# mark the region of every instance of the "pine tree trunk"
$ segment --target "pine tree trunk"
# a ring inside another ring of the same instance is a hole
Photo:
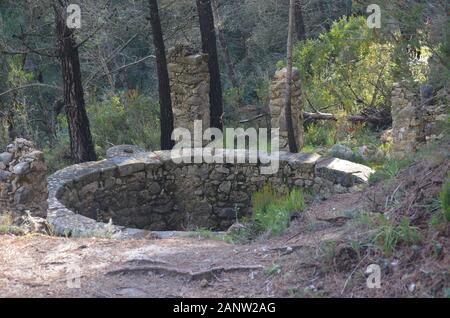
[[[161,134],[160,141],[162,150],[168,150],[173,148],[173,140],[171,140],[171,135],[174,129],[173,125],[173,115],[170,91],[170,86],[167,66],[165,48],[162,31],[160,20],[157,0],[149,0],[150,14],[150,20],[153,36],[153,42],[155,50],[159,88],[160,119],[160,124]]]
[[[210,98],[210,126],[221,129],[223,128],[223,111],[222,90],[221,81],[217,51],[216,37],[215,32],[214,21],[211,3],[211,0],[196,0],[202,41],[202,52],[208,54],[208,64],[210,76],[210,90],[209,94]]]
[[[240,86],[236,77],[236,74],[234,69],[234,65],[231,59],[228,48],[227,46],[223,29],[223,22],[220,16],[218,2],[218,0],[211,0],[212,7],[213,11],[213,16],[216,28],[218,40],[222,50],[225,64],[226,64],[228,72],[228,76],[233,88],[237,90],[238,96],[238,106],[243,106],[243,102],[240,93]]]
[[[55,4],[54,7],[56,23],[56,31],[58,42],[59,56],[61,63],[63,82],[64,101],[70,139],[71,152],[73,159],[77,163],[96,160],[96,156],[90,130],[89,120],[86,111],[84,98],[78,49],[74,40],[73,31],[66,26],[66,20],[65,7]]]
[[[293,39],[294,17],[294,8],[295,0],[290,0],[289,17],[288,35],[287,46],[287,63],[286,86],[285,107],[286,123],[288,134],[288,140],[289,148],[290,152],[295,153],[298,151],[296,142],[295,138],[295,134],[293,126],[292,115],[292,108],[291,110],[292,102],[292,59]]]
[[[295,27],[297,38],[300,41],[306,40],[306,32],[303,15],[301,0],[296,0],[295,3],[294,7],[295,21]]]

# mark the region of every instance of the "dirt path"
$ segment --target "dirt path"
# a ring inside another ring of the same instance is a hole
[[[289,296],[288,291],[275,274],[280,271],[277,267],[283,259],[297,262],[314,249],[318,243],[328,240],[337,240],[341,234],[340,224],[329,224],[306,231],[306,227],[319,217],[333,219],[337,210],[330,200],[311,206],[307,213],[293,224],[285,236],[248,245],[235,245],[216,240],[208,240],[197,238],[176,238],[151,240],[72,239],[42,236],[38,235],[21,237],[9,236],[0,236],[0,296],[5,297],[242,297],[260,297]],[[357,197],[347,195],[339,198],[340,208],[353,206]],[[304,281],[305,287],[309,283],[306,276]]]

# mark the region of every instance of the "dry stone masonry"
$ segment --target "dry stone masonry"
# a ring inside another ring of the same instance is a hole
[[[274,79],[270,88],[270,101],[269,106],[271,118],[271,128],[280,128],[280,150],[288,150],[288,134],[286,122],[285,107],[286,77],[287,71],[285,67],[275,73]],[[294,67],[293,69],[292,84],[292,93],[291,100],[292,118],[296,142],[297,146],[301,149],[303,145],[303,137],[304,133],[301,97],[300,74],[298,69]]]
[[[424,124],[420,102],[420,95],[415,93],[407,89],[403,83],[395,83],[393,92],[392,93],[392,114],[393,122],[392,126],[393,138],[393,144],[391,150],[393,157],[400,159],[416,151],[418,146],[424,139],[423,132],[424,128]]]
[[[392,94],[392,116],[393,122],[392,126],[393,142],[391,153],[394,158],[401,159],[416,151],[420,146],[428,140],[438,137],[441,132],[438,124],[447,121],[448,115],[448,103],[449,97],[448,88],[441,89],[435,94],[433,94],[433,88],[427,85],[422,85],[420,93],[407,88],[406,82],[394,83],[394,88]]]
[[[29,210],[30,215],[40,217],[45,217],[47,209],[47,188],[46,173],[47,169],[42,152],[35,149],[31,142],[21,138],[17,138],[12,144],[8,145],[6,151],[0,154],[0,210],[9,211],[22,214]]]
[[[188,128],[193,135],[193,126],[195,120],[202,120],[203,130],[207,129],[210,125],[209,85],[210,79],[208,69],[208,58],[207,54],[199,53],[195,53],[190,47],[179,45],[169,51],[168,58],[168,68],[171,90],[171,94],[174,123],[174,128]],[[203,140],[199,140],[201,146]]]
[[[450,89],[449,87],[445,87],[437,91],[435,95],[432,94],[432,87],[426,86],[425,89],[422,89],[421,96],[421,103],[423,104],[424,122],[424,134],[427,141],[432,140],[436,138],[440,138],[440,135],[443,133],[442,128],[448,121],[449,111]]]
[[[172,159],[170,151],[157,151],[119,157],[114,157],[101,161],[75,165],[59,171],[49,178],[49,203],[48,220],[52,225],[56,233],[64,235],[85,236],[108,232],[117,237],[141,236],[150,231],[175,231],[208,228],[218,230],[225,230],[236,221],[236,217],[251,215],[251,195],[266,184],[270,184],[280,190],[295,188],[313,189],[326,197],[332,193],[354,191],[367,182],[367,178],[373,172],[370,168],[343,160],[332,158],[323,158],[316,154],[310,153],[293,154],[286,152],[280,152],[280,170],[274,175],[261,175],[262,164],[228,164],[187,163],[175,164]],[[248,156],[248,151],[215,149],[216,154],[231,155],[235,157]]]

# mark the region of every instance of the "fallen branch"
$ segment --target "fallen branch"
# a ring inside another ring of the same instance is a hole
[[[346,117],[346,120],[353,123],[363,122],[367,122],[378,125],[383,124],[388,120],[382,116],[376,114],[374,115],[350,115]],[[337,121],[338,119],[336,116],[330,113],[314,112],[303,112],[303,117],[305,121],[315,121],[322,120]],[[246,123],[271,115],[267,113],[263,113],[247,119],[240,120],[240,123]]]
[[[383,124],[385,123],[387,119],[382,116],[381,116],[377,114],[373,115],[350,115],[346,117],[346,120],[353,123],[363,122],[367,122],[375,124]],[[303,115],[305,121],[328,120],[336,121],[338,120],[336,116],[330,113],[318,113],[304,112]]]

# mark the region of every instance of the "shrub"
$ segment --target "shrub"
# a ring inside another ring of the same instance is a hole
[[[295,46],[293,52],[294,65],[299,69],[304,95],[308,97],[308,103],[319,108],[326,106],[327,111],[333,113],[344,110],[348,113],[359,113],[364,107],[380,108],[390,101],[387,93],[391,90],[393,79],[391,70],[394,65],[392,57],[393,47],[387,43],[380,37],[368,29],[364,17],[341,18],[333,24],[329,32],[325,32],[317,38],[299,42]],[[372,83],[378,83],[377,87],[381,87],[381,92],[376,93]],[[348,39],[359,39],[354,41]]]

